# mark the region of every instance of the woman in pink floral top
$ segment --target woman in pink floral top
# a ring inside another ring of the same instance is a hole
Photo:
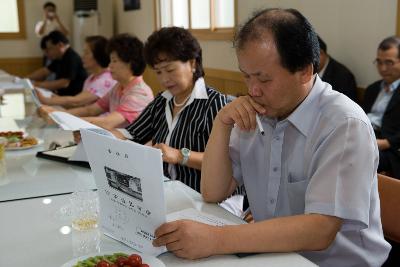
[[[142,75],[146,66],[143,56],[143,44],[139,39],[128,34],[120,34],[111,39],[108,46],[108,51],[110,55],[110,61],[109,68],[112,76],[118,83],[113,87],[111,91],[94,103],[88,106],[66,110],[69,113],[81,117],[86,120],[103,128],[109,129],[114,128],[125,127],[136,119],[144,109],[154,98],[151,88],[142,80]]]
[[[91,74],[85,81],[82,92],[75,96],[59,96],[54,94],[49,98],[44,97],[38,90],[37,94],[42,104],[47,105],[54,105],[61,106],[65,108],[84,106],[95,102],[109,92],[117,82],[112,78],[111,73],[107,68],[110,61],[106,48],[109,41],[104,37],[100,36],[90,36],[85,39],[85,46],[84,44],[82,59],[84,68]]]

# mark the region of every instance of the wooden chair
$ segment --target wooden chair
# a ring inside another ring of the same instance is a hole
[[[380,197],[381,211],[381,217],[383,230],[385,237],[400,244],[400,180],[387,176],[378,173],[378,188]]]

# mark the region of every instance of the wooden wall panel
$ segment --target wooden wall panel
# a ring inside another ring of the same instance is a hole
[[[207,84],[213,87],[223,93],[226,94],[234,95],[234,96],[246,94],[247,92],[247,87],[243,81],[242,74],[239,72],[224,70],[219,69],[205,68],[205,80]],[[159,84],[154,71],[147,67],[145,72],[143,76],[146,83],[153,89],[154,95],[161,91],[161,87]]]
[[[243,80],[242,74],[239,72],[217,69],[205,68],[205,79],[207,84],[215,88],[225,94],[229,94],[235,96],[243,95],[247,94],[247,88]],[[30,73],[36,69],[42,67],[42,58],[36,57],[38,58],[0,58],[0,68],[11,74],[22,77]],[[161,87],[153,70],[152,71],[148,66],[143,76],[147,84],[152,88],[155,95],[161,91]],[[362,103],[363,95],[366,88],[357,88],[357,94],[359,103]]]
[[[223,93],[236,96],[240,94],[247,94],[247,89],[240,72],[217,69],[207,68],[205,70],[206,75],[205,76],[206,83],[215,88]],[[42,58],[36,57],[38,58],[0,58],[0,69],[1,69],[11,74],[22,77],[27,75],[42,66]],[[143,76],[147,84],[152,88],[155,95],[162,89],[153,70],[147,67]]]
[[[34,58],[0,58],[0,69],[1,69],[13,75],[15,75],[21,77],[25,76],[42,66],[42,58],[40,57],[36,57]]]

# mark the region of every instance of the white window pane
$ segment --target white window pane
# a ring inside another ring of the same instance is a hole
[[[191,28],[194,29],[209,29],[210,27],[210,1],[208,0],[191,0]]]
[[[173,26],[188,28],[189,26],[188,6],[188,1],[186,0],[172,0],[172,6],[173,22]]]
[[[18,10],[17,5],[17,1],[15,0],[1,0],[0,3],[0,32],[19,32]]]
[[[170,26],[172,25],[171,8],[171,0],[160,0],[160,21],[161,27],[165,27]]]
[[[234,26],[234,0],[214,0],[215,10],[215,27],[218,28],[233,28]]]

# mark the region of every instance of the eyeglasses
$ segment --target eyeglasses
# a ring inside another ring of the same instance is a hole
[[[387,67],[393,67],[397,62],[398,64],[399,60],[395,61],[391,60],[385,60],[375,59],[373,62],[374,65],[379,66],[385,65]]]

